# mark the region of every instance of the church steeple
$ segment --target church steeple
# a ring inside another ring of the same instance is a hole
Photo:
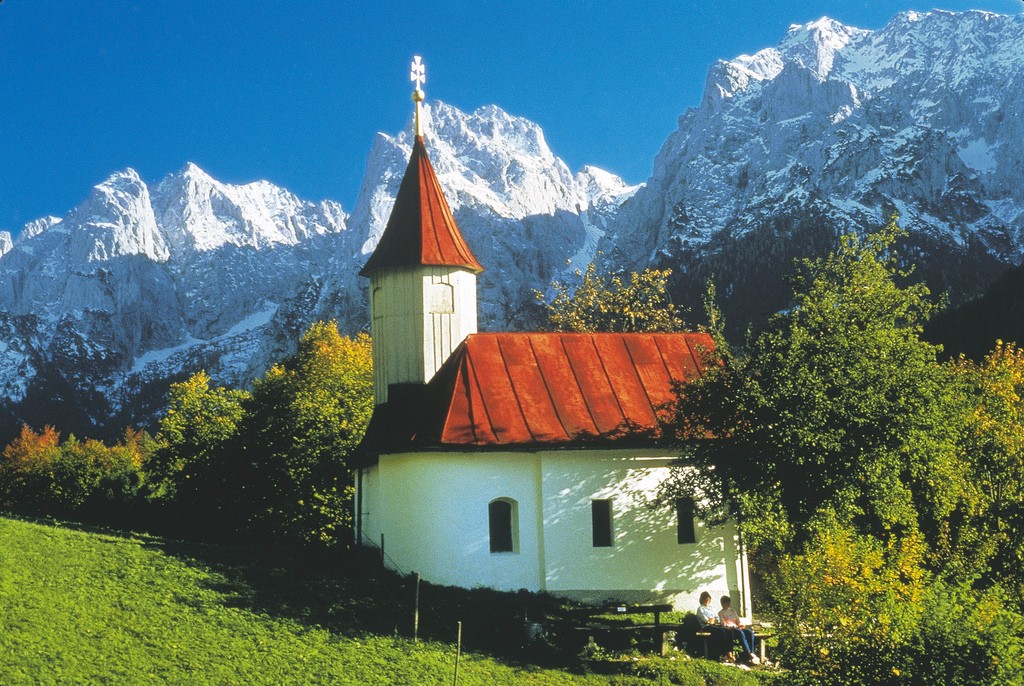
[[[465,337],[476,332],[476,274],[483,271],[458,228],[426,151],[420,126],[420,104],[425,96],[420,86],[425,80],[425,69],[417,56],[412,65],[411,78],[415,85],[413,99],[416,104],[415,137],[410,161],[400,186],[390,218],[375,250],[359,273],[371,280],[371,333],[373,344],[376,403],[387,402],[389,385],[426,383]]]
[[[422,136],[416,136],[410,160],[397,194],[394,206],[384,232],[375,250],[360,272],[362,276],[371,276],[373,272],[383,268],[409,266],[439,266],[462,267],[476,273],[482,272],[483,268],[472,253],[458,228],[428,156]]]

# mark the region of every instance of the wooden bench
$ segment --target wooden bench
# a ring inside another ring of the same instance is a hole
[[[758,625],[752,625],[748,628],[754,629],[754,640],[757,645],[756,649],[761,662],[764,663],[766,659],[766,647],[765,640],[773,636],[769,627],[765,627]],[[702,640],[703,656],[705,659],[709,659],[709,641],[712,636],[712,632],[706,628],[702,628],[693,635]]]
[[[754,631],[755,640],[758,644],[757,648],[760,661],[766,663],[766,639],[774,637],[771,624],[760,624],[754,623],[750,626]]]

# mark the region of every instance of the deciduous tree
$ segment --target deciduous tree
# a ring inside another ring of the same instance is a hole
[[[20,435],[5,448],[0,459],[0,507],[33,514],[52,516],[74,516],[93,521],[111,522],[118,514],[126,512],[135,504],[141,485],[141,465],[149,449],[149,439],[144,433],[126,430],[124,442],[109,446],[97,440],[80,440],[72,435],[61,444],[59,432],[49,425],[38,433],[23,425]]]
[[[977,570],[981,559],[993,577],[1011,583],[1019,598],[1024,591],[1024,350],[998,340],[995,349],[979,364],[962,358],[953,365],[967,388],[967,395],[971,402],[968,429],[965,435],[965,453],[971,465],[969,481],[978,491],[968,528],[963,565]]]
[[[881,232],[861,238],[850,235],[841,238],[838,249],[824,258],[802,261],[794,280],[794,306],[772,318],[768,328],[750,340],[745,355],[721,367],[712,367],[704,381],[687,388],[680,402],[680,430],[690,435],[716,437],[689,443],[687,458],[703,468],[704,492],[724,495],[718,486],[725,483],[732,508],[746,509],[746,528],[755,541],[783,550],[805,538],[811,522],[824,511],[864,533],[879,536],[915,531],[934,532],[964,497],[964,463],[958,448],[961,406],[947,370],[937,363],[937,348],[919,339],[922,325],[934,308],[924,284],[903,285],[892,246],[899,230],[894,221]],[[790,532],[796,539],[779,539]]]
[[[239,426],[243,415],[243,402],[248,396],[247,392],[221,387],[212,387],[209,375],[201,370],[186,381],[170,385],[167,413],[159,422],[155,450],[144,465],[156,500],[176,502],[184,508],[199,508],[195,513],[197,519],[210,516],[208,508],[224,498],[224,489],[230,487],[231,474],[225,474],[225,457],[237,442]]]
[[[595,263],[591,262],[584,272],[575,271],[580,281],[573,287],[571,283],[557,281],[551,284],[555,295],[547,307],[549,323],[553,330],[574,332],[597,331],[637,332],[646,331],[674,331],[682,329],[684,323],[681,315],[669,296],[667,288],[671,270],[646,269],[640,272],[633,272],[625,276],[599,272]],[[537,293],[538,299],[543,299],[543,294]]]
[[[373,410],[371,347],[369,337],[362,333],[354,339],[341,336],[334,322],[314,324],[301,340],[297,353],[273,367],[254,386],[251,401],[247,403],[244,458],[250,471],[255,527],[294,541],[332,545],[340,541],[351,526],[352,477],[347,460],[363,436]]]
[[[1015,352],[1000,348],[982,369],[938,364],[937,347],[920,340],[922,326],[934,308],[924,284],[903,285],[909,275],[899,269],[892,245],[899,232],[894,220],[883,231],[863,237],[843,236],[831,255],[798,263],[792,307],[772,318],[766,330],[748,340],[744,354],[709,366],[705,378],[686,386],[680,399],[677,432],[686,438],[683,467],[667,490],[703,494],[708,516],[726,513],[738,517],[784,624],[782,647],[798,684],[1016,683],[1022,676],[1019,606],[1004,604],[1010,595],[984,573],[991,555],[984,550],[987,517],[1013,559],[1013,506],[1001,496],[1020,482],[1020,376],[1024,363]],[[940,617],[929,612],[929,603],[943,609]],[[965,620],[976,627],[967,633],[959,627]],[[966,607],[944,600],[959,597]]]

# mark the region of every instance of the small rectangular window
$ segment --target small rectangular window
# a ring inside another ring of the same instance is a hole
[[[613,545],[612,530],[612,501],[607,499],[592,500],[592,521],[593,543],[593,547],[610,547]]]
[[[676,500],[677,528],[677,542],[680,544],[689,544],[696,543],[696,539],[694,521],[694,501],[689,498],[681,498]]]

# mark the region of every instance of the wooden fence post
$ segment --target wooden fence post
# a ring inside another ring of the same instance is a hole
[[[414,602],[413,633],[413,640],[415,644],[418,640],[420,593],[420,575],[414,572],[415,593]]]
[[[462,621],[459,621],[457,631],[457,648],[454,675],[453,686],[457,686],[458,680],[459,663],[460,659],[461,649]]]

